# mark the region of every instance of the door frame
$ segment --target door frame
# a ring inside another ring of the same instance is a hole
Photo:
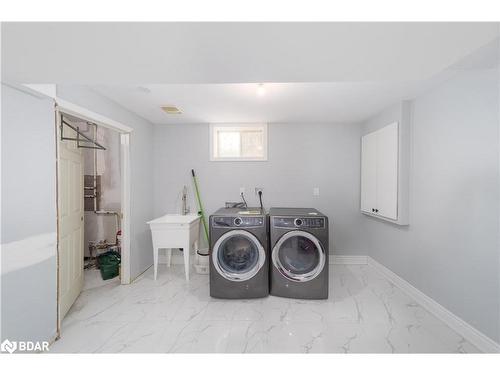
[[[122,233],[121,256],[121,284],[131,284],[130,261],[131,261],[130,240],[130,208],[131,204],[130,197],[131,186],[130,161],[130,140],[133,129],[123,124],[70,102],[61,99],[55,98],[55,114],[57,117],[61,113],[71,115],[81,119],[93,122],[100,126],[116,131],[120,134],[120,154],[121,210],[122,214],[121,223]],[[58,238],[57,249],[57,338],[60,336],[60,332],[61,322],[59,310],[60,306],[59,295],[60,284],[59,283],[59,240]],[[59,139],[59,130],[56,125],[56,135],[58,141]],[[59,161],[59,151],[57,148],[57,164]],[[59,208],[57,208],[57,216],[59,221]],[[59,173],[57,168],[57,179],[59,179]],[[56,193],[58,198],[58,190]]]
[[[121,188],[122,210],[122,255],[121,284],[128,284],[132,283],[130,269],[131,251],[130,247],[131,229],[130,217],[131,213],[131,199],[130,201],[131,183],[130,139],[134,129],[128,126],[89,109],[63,99],[57,97],[57,84],[25,84],[13,85],[18,89],[36,97],[49,98],[53,100],[55,107],[54,114],[56,117],[58,109],[59,111],[93,122],[99,125],[116,131],[120,133]],[[56,260],[56,322],[56,334],[55,339],[59,339],[61,325],[59,311],[59,246],[58,237],[59,233],[58,180],[58,166],[59,150],[58,146],[59,136],[59,130],[57,126],[57,118],[55,117],[54,125],[55,147],[55,162],[54,166],[56,170],[56,211],[57,233]]]

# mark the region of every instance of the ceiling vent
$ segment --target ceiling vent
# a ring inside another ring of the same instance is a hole
[[[181,114],[182,112],[177,107],[173,106],[162,106],[161,109],[168,114]]]

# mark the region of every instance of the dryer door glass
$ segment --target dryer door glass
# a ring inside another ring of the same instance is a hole
[[[323,269],[325,262],[325,255],[324,250],[318,240],[314,236],[309,233],[301,231],[292,231],[286,233],[277,243],[273,251],[273,263],[284,276],[294,281],[307,281],[316,277]]]
[[[216,269],[221,275],[230,280],[237,281],[244,281],[249,279],[257,273],[264,263],[265,259],[265,255],[264,250],[257,238],[248,232],[241,230],[233,230],[220,237],[214,246],[212,254],[212,260]]]

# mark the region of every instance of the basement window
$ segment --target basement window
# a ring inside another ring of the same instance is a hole
[[[267,161],[267,124],[210,124],[210,161]]]

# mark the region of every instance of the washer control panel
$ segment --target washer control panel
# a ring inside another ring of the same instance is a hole
[[[234,227],[243,228],[256,227],[260,227],[264,226],[264,217],[252,217],[238,216],[234,217],[228,216],[214,216],[212,219],[212,225],[215,227]]]
[[[307,217],[299,217],[295,218],[285,217],[273,217],[273,226],[277,228],[305,228],[316,229],[325,227],[325,218],[321,217],[313,217],[315,218]]]

